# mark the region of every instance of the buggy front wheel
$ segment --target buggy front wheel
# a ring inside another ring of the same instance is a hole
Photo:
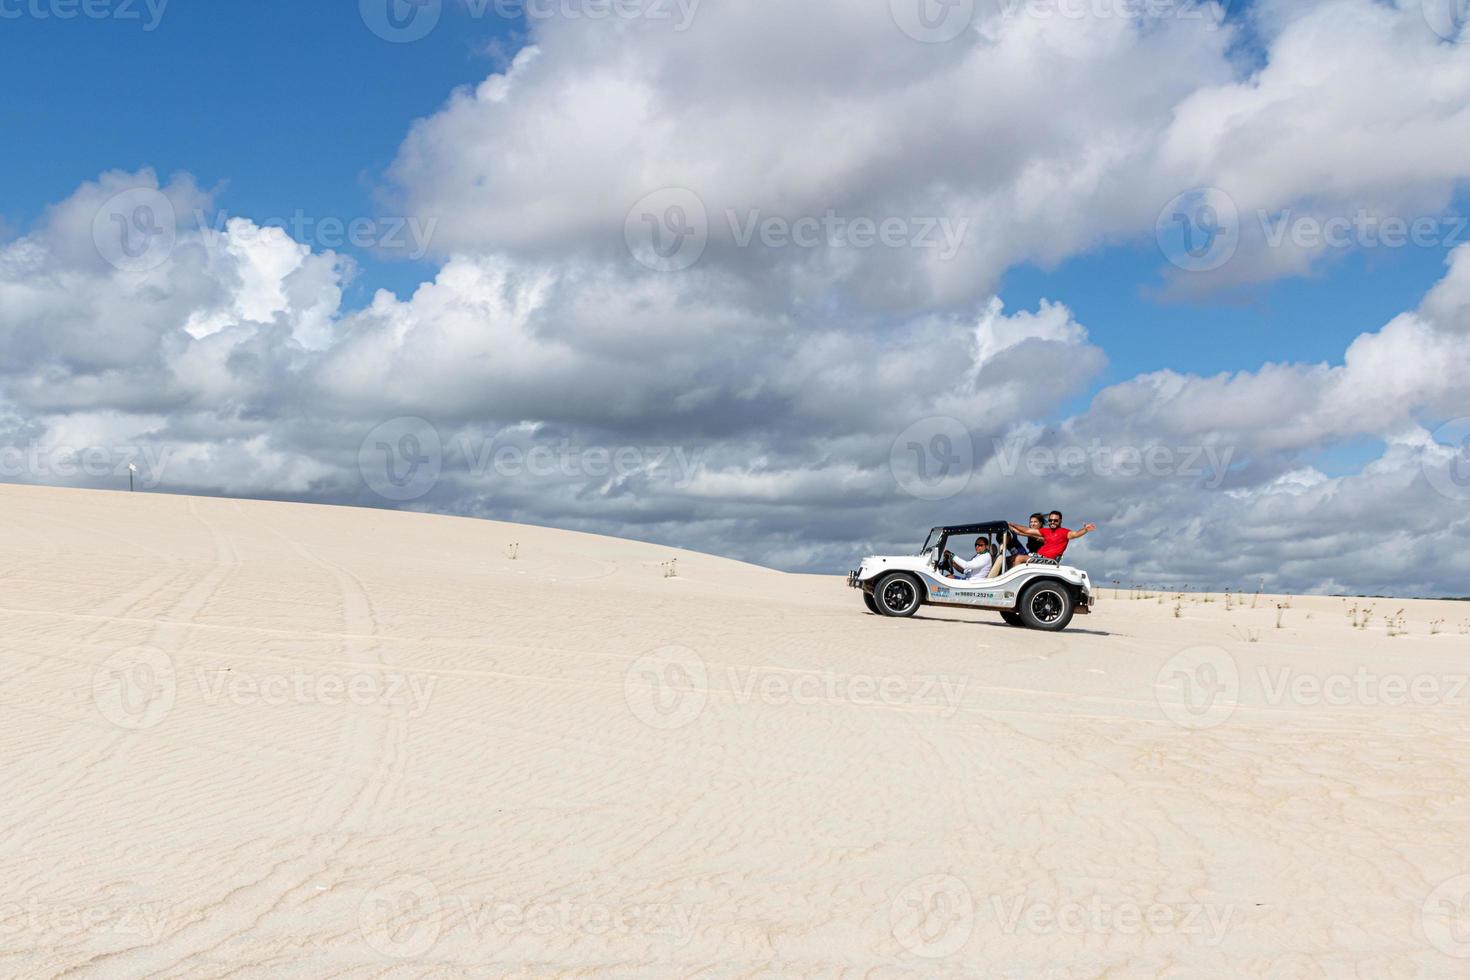
[[[894,617],[912,617],[921,604],[920,584],[913,576],[902,573],[890,573],[879,580],[874,590],[873,597],[879,612],[884,615]]]

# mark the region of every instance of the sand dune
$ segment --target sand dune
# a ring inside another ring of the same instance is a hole
[[[1470,975],[1469,603],[1263,597],[1245,604],[1104,593],[1096,613],[1060,636],[1010,629],[993,616],[938,609],[910,622],[871,617],[840,579],[783,574],[722,559],[583,534],[417,515],[256,502],[0,487],[4,734],[0,837],[8,879],[0,920],[0,974],[17,977],[500,976],[1456,977]]]

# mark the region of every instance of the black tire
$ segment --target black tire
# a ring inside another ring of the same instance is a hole
[[[875,614],[882,615],[872,593],[864,591],[863,596],[864,603],[869,611]]]
[[[1005,611],[1000,614],[1005,622],[1012,627],[1023,627],[1026,625],[1022,618],[1017,612]]]
[[[882,615],[903,618],[914,616],[922,602],[922,586],[913,576],[902,573],[890,573],[879,580],[874,590],[873,597],[878,610]]]
[[[1018,612],[1025,626],[1032,629],[1055,632],[1067,628],[1074,614],[1074,602],[1070,592],[1066,587],[1056,581],[1040,581],[1032,584],[1022,592]]]

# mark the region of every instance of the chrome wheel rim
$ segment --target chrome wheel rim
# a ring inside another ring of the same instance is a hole
[[[905,611],[911,607],[916,599],[916,592],[912,583],[904,579],[896,579],[885,586],[883,590],[883,602],[886,608],[896,612]]]
[[[1061,618],[1065,605],[1065,601],[1061,594],[1052,589],[1040,590],[1033,595],[1030,601],[1030,610],[1034,618],[1040,623],[1049,624],[1056,622]]]

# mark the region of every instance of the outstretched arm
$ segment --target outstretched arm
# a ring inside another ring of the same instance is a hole
[[[1031,528],[1008,522],[1008,524],[1012,531],[1030,538],[1037,539],[1043,538],[1040,533],[1031,529]]]
[[[1069,540],[1074,540],[1084,536],[1094,530],[1096,530],[1096,525],[1092,523],[1088,523],[1078,530],[1071,531],[1069,535]]]

